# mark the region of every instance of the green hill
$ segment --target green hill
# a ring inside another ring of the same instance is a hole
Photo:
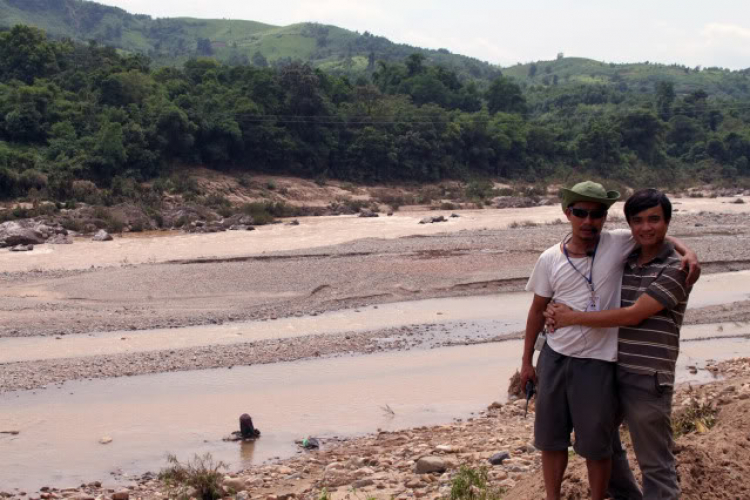
[[[497,67],[479,60],[451,53],[445,49],[427,50],[393,42],[366,32],[361,34],[333,26],[305,23],[281,27],[243,20],[176,18],[155,19],[145,15],[131,14],[121,9],[82,0],[0,0],[0,27],[10,27],[17,24],[27,24],[43,29],[54,38],[66,38],[86,42],[92,40],[127,52],[147,54],[157,66],[180,65],[189,59],[199,56],[210,56],[229,64],[254,64],[260,66],[279,64],[293,60],[302,60],[333,73],[355,75],[374,68],[376,60],[401,61],[416,51],[424,54],[429,62],[449,67],[465,78],[488,79],[500,74]]]
[[[673,83],[677,94],[688,94],[700,89],[715,97],[734,98],[750,98],[750,70],[736,71],[720,68],[692,68],[678,64],[668,65],[645,62],[620,64],[602,62],[584,58],[560,57],[551,61],[540,61],[503,68],[502,73],[528,86],[551,87],[559,86],[564,87],[591,84],[601,84],[614,87],[619,90],[652,93],[658,81],[668,81]]]

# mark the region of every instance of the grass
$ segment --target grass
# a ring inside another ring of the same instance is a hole
[[[216,462],[209,452],[202,456],[196,454],[192,460],[182,463],[173,455],[169,455],[167,460],[170,465],[159,473],[159,479],[163,481],[169,489],[174,491],[176,498],[188,498],[193,495],[203,500],[217,500],[223,496],[222,485],[223,473],[219,472],[228,465],[221,461]],[[196,492],[192,495],[191,488]]]
[[[717,410],[709,405],[694,401],[690,406],[673,416],[672,426],[675,438],[693,432],[704,433],[711,429],[716,423],[716,418]]]
[[[489,484],[488,471],[483,467],[476,469],[466,466],[462,466],[452,481],[450,495],[450,500],[493,500],[501,498],[505,491],[504,489],[494,487]]]

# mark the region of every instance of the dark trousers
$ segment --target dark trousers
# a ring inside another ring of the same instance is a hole
[[[675,458],[672,451],[673,445],[671,418],[673,387],[669,385],[659,385],[656,375],[644,375],[628,372],[617,367],[616,373],[617,389],[621,414],[628,427],[635,452],[643,476],[643,492],[640,491],[628,463],[626,454],[620,441],[619,433],[615,433],[613,446],[614,450],[612,474],[609,486],[610,496],[617,500],[668,500],[679,499],[680,491],[677,478]]]

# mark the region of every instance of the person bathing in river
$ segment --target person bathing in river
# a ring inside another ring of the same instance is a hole
[[[619,326],[617,362],[615,372],[616,389],[621,416],[627,424],[643,480],[642,496],[630,470],[617,431],[613,437],[615,451],[609,492],[614,499],[678,499],[680,494],[672,445],[671,412],[676,360],[678,356],[680,331],[691,287],[688,283],[688,277],[673,246],[666,238],[672,211],[671,203],[666,195],[654,189],[637,191],[627,201],[623,210],[638,248],[628,257],[622,277],[621,308],[601,311],[580,311],[561,303],[550,304],[545,315],[555,331],[571,327],[605,328]]]
[[[616,426],[615,363],[617,359],[617,328],[600,326],[561,326],[548,336],[535,369],[532,362],[535,343],[545,324],[544,312],[551,301],[566,304],[578,310],[594,312],[617,308],[620,304],[620,284],[625,262],[636,246],[630,230],[603,231],[608,209],[621,197],[617,191],[607,191],[601,184],[585,181],[562,191],[562,208],[570,224],[571,232],[562,241],[543,252],[536,264],[527,285],[527,290],[535,292],[527,320],[521,372],[522,388],[530,380],[538,384],[535,417],[535,446],[542,451],[542,468],[548,500],[559,499],[563,476],[567,465],[571,431],[575,429],[574,451],[586,459],[592,499],[603,499],[610,477]],[[683,256],[681,266],[690,268],[691,280],[699,271],[696,255],[675,238],[668,239]]]

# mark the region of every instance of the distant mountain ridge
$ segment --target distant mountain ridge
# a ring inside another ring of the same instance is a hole
[[[616,89],[652,94],[659,80],[673,82],[677,94],[688,94],[699,89],[704,90],[712,97],[735,99],[750,99],[750,70],[732,71],[720,68],[691,68],[686,66],[645,63],[613,64],[584,58],[559,56],[554,60],[520,64],[504,68],[473,58],[452,53],[445,49],[431,50],[395,43],[367,32],[361,34],[331,25],[303,23],[280,27],[253,21],[222,19],[199,19],[183,17],[155,19],[147,15],[131,14],[120,8],[102,5],[88,0],[0,0],[0,27],[27,24],[44,29],[51,37],[65,37],[84,42],[92,40],[126,51],[148,55],[156,66],[179,66],[189,59],[204,56],[212,57],[226,64],[278,65],[295,60],[305,61],[327,72],[354,77],[376,70],[377,61],[402,62],[415,51],[424,54],[429,64],[440,64],[456,72],[460,78],[487,81],[501,74],[513,78],[526,88],[555,93],[574,86],[603,85]]]
[[[0,26],[9,27],[18,24],[32,25],[45,30],[49,35],[57,38],[65,37],[84,42],[92,40],[129,52],[141,53],[149,56],[157,66],[179,65],[194,57],[209,56],[229,64],[271,65],[293,60],[308,61],[314,66],[333,73],[356,75],[375,69],[376,60],[401,61],[416,51],[424,54],[429,62],[448,66],[464,78],[491,79],[499,74],[499,68],[484,61],[451,53],[445,49],[429,50],[391,42],[385,38],[367,33],[361,34],[334,26],[311,23],[303,23],[282,27],[251,21],[224,19],[166,18],[154,19],[147,15],[131,14],[122,9],[82,0],[0,0]]]

